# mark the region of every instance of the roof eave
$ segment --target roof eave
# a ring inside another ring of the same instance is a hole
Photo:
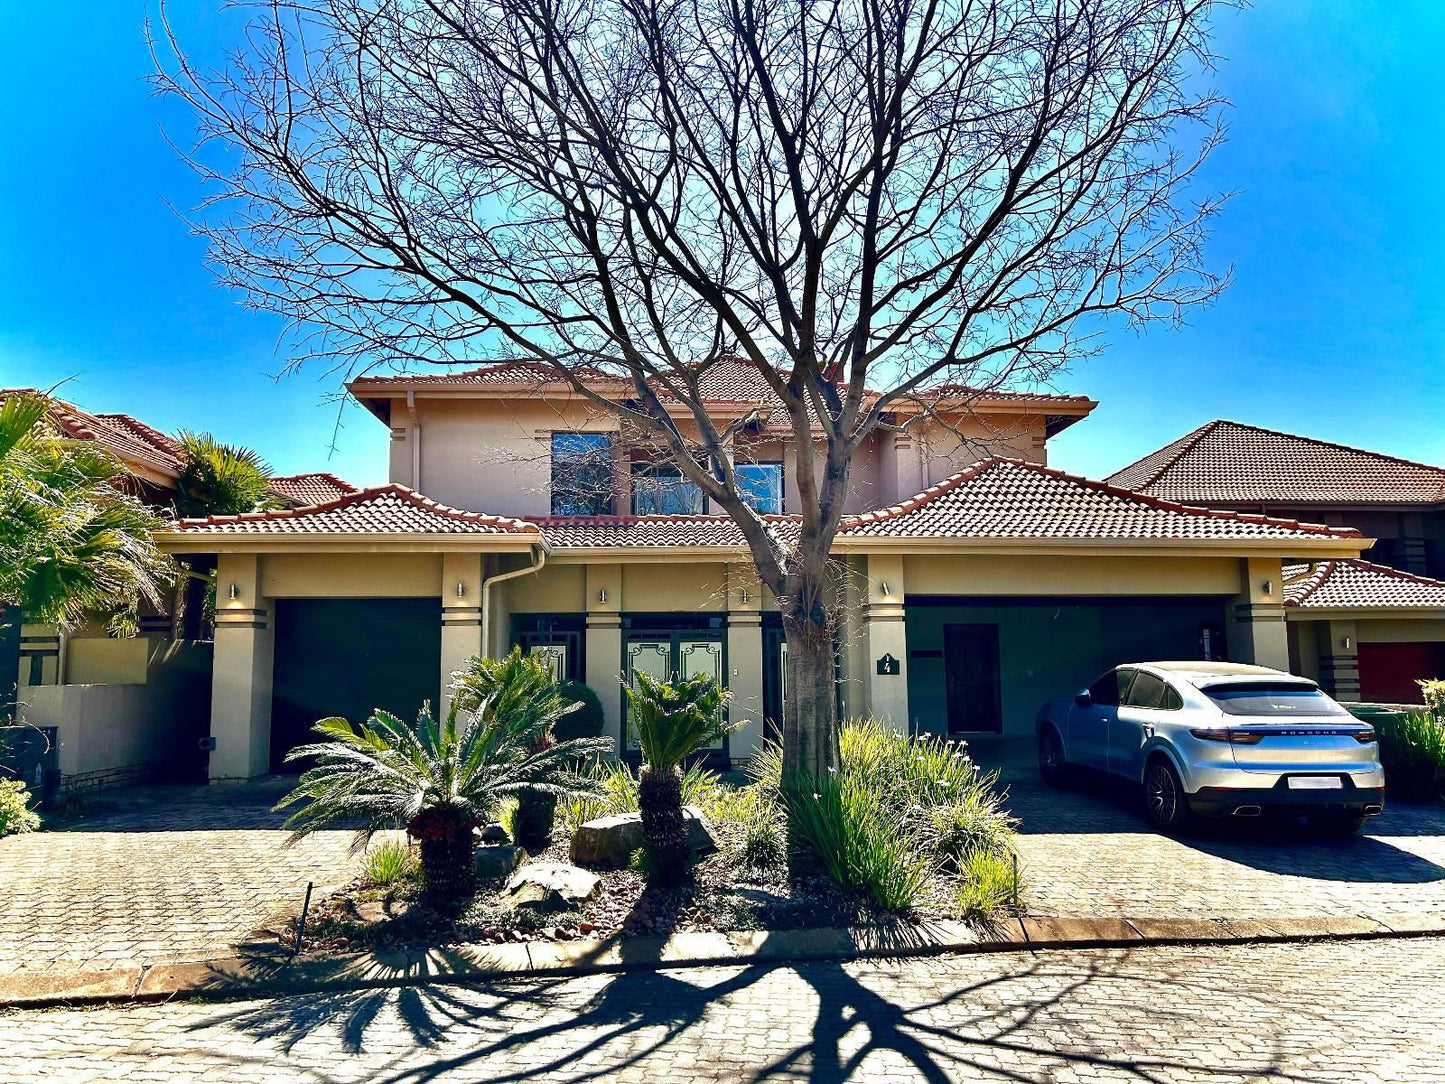
[[[1421,619],[1445,622],[1445,607],[1428,607],[1406,606],[1391,607],[1375,606],[1321,606],[1317,607],[1286,604],[1284,608],[1287,620],[1299,622],[1304,621],[1339,619],[1346,620],[1403,619]]]
[[[536,547],[547,548],[540,534],[505,533],[364,533],[342,532],[272,533],[189,530],[157,532],[155,539],[160,548],[169,553],[291,553],[468,552],[525,552]]]
[[[1334,537],[1269,539],[1105,538],[1023,538],[839,536],[833,549],[848,552],[909,552],[1006,553],[1011,551],[1076,553],[1093,551],[1118,555],[1149,555],[1164,551],[1174,554],[1197,553],[1219,556],[1262,556],[1283,558],[1311,554],[1355,557],[1375,540],[1355,537]]]

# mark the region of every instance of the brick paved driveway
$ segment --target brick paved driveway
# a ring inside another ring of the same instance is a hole
[[[0,840],[0,974],[22,970],[97,969],[223,955],[281,908],[299,905],[308,879],[322,887],[350,879],[355,860],[348,855],[350,833],[322,832],[288,849],[271,805],[286,791],[287,781],[272,781],[231,788],[144,787],[105,796],[119,806],[116,812],[81,822],[73,831],[37,833]]]
[[[1157,834],[1145,822],[1138,790],[1110,780],[1090,780],[1062,793],[1043,786],[1035,769],[1013,753],[1001,763],[1001,781],[1009,787],[1011,809],[1021,820],[1019,846],[1031,909],[1039,914],[1207,917],[1302,916],[1445,912],[1445,806],[1422,807],[1387,802],[1387,812],[1370,822],[1363,836],[1334,841],[1314,835],[1301,823],[1229,822],[1209,826],[1180,840]]]
[[[907,1081],[1230,1082],[1409,1084],[1445,1079],[1445,943],[1417,940],[1282,945],[1024,953],[798,967],[701,969],[498,984],[483,990],[431,987],[216,1004],[191,1003],[0,1014],[0,1080],[275,1082],[523,1081],[855,1080],[883,1084]]]

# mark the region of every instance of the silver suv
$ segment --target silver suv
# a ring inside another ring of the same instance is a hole
[[[1147,815],[1159,829],[1179,830],[1195,817],[1257,817],[1267,810],[1304,815],[1321,832],[1351,834],[1384,807],[1384,778],[1375,731],[1322,692],[1314,682],[1266,667],[1211,662],[1155,662],[1118,666],[1075,697],[1048,701],[1036,715],[1040,773],[1049,785],[1062,786],[1075,766],[1101,771],[1142,783]]]

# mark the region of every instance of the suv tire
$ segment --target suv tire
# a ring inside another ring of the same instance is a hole
[[[1155,827],[1167,833],[1175,833],[1183,831],[1192,825],[1195,817],[1189,807],[1183,784],[1174,766],[1165,757],[1157,756],[1146,767],[1143,783],[1146,816]]]
[[[1038,763],[1040,776],[1046,785],[1061,789],[1067,786],[1070,776],[1061,739],[1056,729],[1052,726],[1046,726],[1039,732],[1038,743]]]

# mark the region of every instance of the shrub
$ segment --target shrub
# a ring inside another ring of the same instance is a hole
[[[378,711],[359,727],[340,717],[321,720],[313,729],[328,741],[294,749],[287,760],[310,758],[317,760],[276,808],[305,803],[284,822],[295,838],[323,828],[361,820],[360,842],[378,830],[401,825],[419,844],[422,878],[427,894],[439,902],[452,903],[475,892],[472,829],[486,823],[502,800],[531,787],[562,796],[591,789],[592,781],[575,775],[570,766],[576,758],[597,752],[597,742],[584,740],[546,745],[538,743],[556,717],[530,701],[513,701],[509,710],[496,710],[501,698],[482,699],[474,711],[462,713],[458,696],[445,719],[438,723],[425,703],[413,726],[385,711]]]
[[[411,879],[418,872],[418,863],[410,848],[406,844],[390,839],[367,852],[363,864],[363,876],[374,887],[388,888]]]
[[[1378,733],[1381,761],[1385,771],[1387,788],[1393,793],[1408,799],[1429,801],[1445,798],[1445,720],[1427,712],[1413,712],[1408,714],[1382,713],[1369,718]]]
[[[24,784],[16,780],[0,779],[0,838],[10,835],[32,832],[40,827],[40,818],[29,806],[29,793]]]
[[[578,706],[558,720],[554,727],[554,735],[559,740],[570,740],[576,738],[596,738],[602,736],[605,723],[603,706],[597,693],[589,686],[581,682],[568,680],[560,683],[557,687],[558,694],[567,702],[574,703]]]
[[[756,869],[765,869],[781,865],[786,854],[785,834],[775,819],[759,817],[742,822],[743,835],[739,854],[739,858],[743,865]]]
[[[1012,818],[1005,812],[994,774],[981,774],[960,744],[933,737],[911,738],[873,719],[844,722],[840,734],[840,767],[812,784],[810,792],[783,795],[796,840],[816,854],[834,880],[867,890],[882,907],[895,910],[913,906],[933,864],[967,879],[987,867],[981,856],[992,856],[1011,865]],[[781,751],[772,745],[754,760],[752,769],[762,794],[781,794]]]
[[[1439,679],[1417,681],[1422,691],[1424,701],[1427,711],[1438,718],[1445,718],[1445,680]]]
[[[1019,910],[1023,886],[1013,854],[979,850],[970,852],[962,859],[959,871],[961,875],[955,903],[959,911],[966,919],[981,920],[1000,910]]]
[[[642,671],[634,671],[636,687],[625,687],[629,709],[629,723],[635,729],[644,761],[639,777],[639,804],[644,842],[658,880],[676,879],[685,870],[690,851],[683,811],[683,778],[678,765],[729,730],[724,710],[729,696],[710,676],[700,674],[670,682],[657,681]]]
[[[626,764],[617,761],[603,760],[590,767],[586,773],[593,783],[591,791],[560,800],[558,811],[567,830],[574,833],[580,825],[592,819],[634,812],[638,810],[637,780]]]

